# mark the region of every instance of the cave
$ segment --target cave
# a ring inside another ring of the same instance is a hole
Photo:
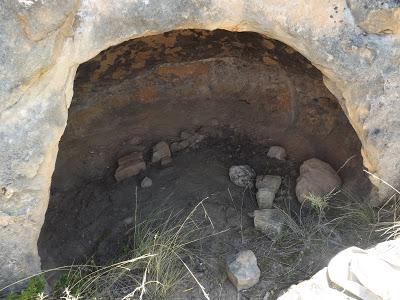
[[[254,32],[234,32],[218,29],[213,31],[188,29],[172,31],[130,40],[104,50],[92,59],[80,65],[75,77],[73,99],[69,109],[68,124],[60,142],[56,165],[52,179],[49,205],[38,244],[43,270],[93,259],[100,264],[110,263],[123,249],[127,242],[127,234],[138,218],[145,219],[155,211],[174,212],[192,210],[200,201],[214,230],[233,229],[222,238],[233,243],[208,242],[201,245],[215,256],[210,260],[243,247],[243,227],[252,227],[248,214],[257,209],[254,190],[237,187],[229,181],[228,170],[231,165],[250,165],[256,173],[282,176],[282,184],[275,199],[275,204],[289,208],[289,213],[297,214],[301,208],[295,194],[296,179],[301,162],[314,157],[329,163],[343,180],[343,190],[356,195],[362,201],[370,191],[369,181],[362,172],[361,144],[338,101],[325,86],[320,72],[303,56],[287,45]],[[120,178],[115,176],[119,158],[138,152],[142,153],[146,165],[137,175]],[[165,163],[151,162],[152,147],[161,141],[167,143],[172,150],[172,159]],[[268,149],[276,144],[286,149],[288,159],[278,160],[267,156]],[[335,252],[322,257],[319,266],[323,267]],[[141,186],[142,178],[151,178],[151,187]],[[215,273],[221,271],[221,261],[217,261]],[[241,207],[240,218],[237,214],[236,207]],[[140,216],[135,215],[139,207]]]

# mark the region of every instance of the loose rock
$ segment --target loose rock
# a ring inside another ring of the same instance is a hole
[[[156,163],[167,157],[171,157],[171,152],[169,146],[166,142],[163,141],[158,143],[153,147],[152,162],[152,163]]]
[[[165,157],[161,159],[161,165],[162,167],[166,167],[172,165],[172,161],[173,162],[171,157]]]
[[[258,283],[260,276],[260,270],[257,264],[257,260],[255,254],[250,250],[240,251],[232,260],[228,260],[227,267],[227,271],[228,277],[234,286],[239,290],[246,289],[251,287]]]
[[[119,165],[114,175],[115,179],[119,182],[127,178],[134,176],[138,174],[142,171],[146,169],[146,165],[143,159],[143,154],[139,152],[135,152],[123,157],[118,160],[118,165]]]
[[[271,146],[267,154],[268,157],[273,158],[280,160],[285,160],[287,155],[286,152],[286,151],[283,147],[277,146]]]
[[[141,182],[141,187],[143,188],[147,188],[152,186],[152,181],[149,177],[145,177]]]
[[[300,175],[297,179],[296,190],[296,195],[299,202],[302,203],[305,201],[310,194],[321,197],[331,192],[335,189],[341,186],[342,182],[340,178],[332,167],[327,163],[315,158],[306,161],[301,165],[300,170]]]
[[[250,166],[246,165],[240,165],[238,166],[234,166],[230,167],[229,172],[229,176],[231,181],[236,185],[240,187],[247,187],[247,186],[251,187],[253,186],[253,182],[256,176],[255,172]]]
[[[282,180],[280,176],[270,175],[261,175],[256,177],[256,188],[259,189],[267,188],[272,192],[275,194],[278,191],[281,184]]]
[[[266,188],[262,188],[257,191],[256,196],[257,201],[259,208],[264,209],[268,208],[272,208],[274,199],[275,199],[275,193],[273,193],[270,189]]]
[[[263,233],[272,238],[280,234],[285,224],[285,218],[281,211],[277,209],[263,209],[254,211],[254,224],[255,228],[259,230]]]

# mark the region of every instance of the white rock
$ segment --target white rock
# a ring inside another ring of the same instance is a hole
[[[147,188],[152,186],[152,181],[149,177],[145,177],[141,182],[141,187],[143,188]]]
[[[236,185],[242,187],[247,187],[247,186],[251,187],[253,186],[253,182],[256,176],[255,172],[250,166],[246,165],[237,165],[239,166],[234,166],[230,167],[229,172],[229,176],[231,181]]]
[[[152,163],[156,163],[167,157],[171,157],[171,152],[169,146],[166,142],[163,141],[158,143],[153,147],[152,159]]]
[[[342,183],[340,178],[332,167],[327,163],[315,158],[306,161],[301,165],[300,170],[300,175],[297,179],[296,190],[296,195],[299,202],[303,203],[310,194],[317,196],[323,196],[331,192],[335,189],[341,186]]]
[[[257,191],[256,196],[257,201],[259,208],[264,209],[268,208],[272,208],[274,199],[275,199],[275,193],[270,190],[271,189],[266,188],[262,188]]]
[[[261,175],[256,177],[256,187],[257,189],[268,188],[271,192],[276,193],[279,189],[282,180],[280,176],[270,175]]]
[[[283,147],[277,146],[271,146],[267,154],[268,157],[273,158],[280,160],[285,160],[287,155],[286,152],[286,151]]]
[[[285,224],[285,218],[281,211],[277,209],[263,209],[259,210],[254,210],[254,224],[255,228],[259,230],[268,236],[272,238],[281,233],[283,228]]]
[[[250,250],[246,250],[240,252],[232,259],[228,261],[227,266],[227,273],[228,277],[234,286],[239,290],[246,289],[251,287],[258,283],[260,276],[260,270],[257,264],[257,260],[255,254]]]

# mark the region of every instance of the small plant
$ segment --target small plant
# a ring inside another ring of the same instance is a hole
[[[311,193],[308,194],[310,195],[305,196],[306,201],[310,204],[311,208],[315,210],[318,214],[319,216],[323,217],[325,214],[325,212],[329,205],[329,201],[336,195],[337,195],[338,191],[333,190],[327,194],[323,195],[322,196]]]
[[[34,277],[29,280],[27,287],[23,289],[20,293],[15,293],[9,294],[6,298],[6,300],[27,300],[40,299],[41,295],[43,295],[43,293],[46,283],[45,279],[43,275],[39,275]]]

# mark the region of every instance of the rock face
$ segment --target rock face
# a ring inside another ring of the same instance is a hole
[[[260,276],[260,270],[257,264],[257,260],[255,255],[251,250],[248,250],[239,252],[233,259],[227,261],[227,271],[228,277],[234,286],[239,290],[246,289],[251,287],[258,283]]]
[[[229,176],[231,181],[236,185],[240,187],[251,187],[255,184],[253,182],[256,176],[255,172],[250,166],[246,165],[240,165],[238,166],[234,166],[230,167],[229,172]]]
[[[234,31],[253,31],[270,36],[288,44],[303,54],[322,72],[326,86],[337,98],[361,141],[364,166],[375,175],[394,185],[400,181],[400,134],[398,118],[400,111],[400,76],[399,72],[400,46],[398,42],[398,0],[385,1],[355,0],[339,0],[334,4],[316,0],[276,1],[267,2],[237,0],[233,1],[221,0],[200,1],[166,0],[161,3],[146,0],[130,1],[118,1],[92,0],[83,1],[66,0],[62,1],[0,1],[0,10],[0,78],[0,192],[0,287],[40,270],[40,261],[37,251],[37,239],[44,219],[59,141],[66,125],[75,73],[78,65],[88,60],[104,49],[130,39],[180,28],[224,29]],[[370,179],[376,187],[372,199],[378,204],[393,192],[378,180]],[[264,61],[274,63],[273,59],[266,57]]]
[[[324,196],[331,192],[340,187],[342,183],[340,178],[330,165],[318,159],[314,158],[303,162],[300,168],[300,175],[297,179],[296,190],[296,195],[299,202],[303,203],[310,194],[317,196]]]

